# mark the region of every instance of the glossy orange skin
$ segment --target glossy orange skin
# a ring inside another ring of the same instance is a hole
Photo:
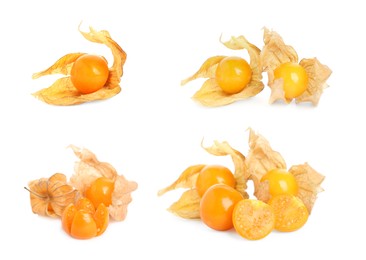
[[[261,182],[268,181],[269,183],[269,191],[271,196],[276,196],[282,194],[288,194],[297,195],[298,193],[298,185],[294,175],[284,169],[274,169],[269,171],[261,178]]]
[[[196,187],[198,194],[202,197],[208,188],[210,188],[212,185],[222,183],[220,184],[225,184],[229,186],[234,188],[236,184],[236,181],[234,176],[232,172],[227,168],[223,166],[217,165],[206,165],[199,173],[196,183]]]
[[[250,66],[247,61],[242,58],[233,56],[229,56],[221,60],[216,70],[215,78],[218,85],[225,93],[230,94],[235,94],[241,92],[248,84],[251,80],[252,75],[252,71]]]
[[[305,70],[302,66],[297,63],[292,62],[288,62],[279,65],[274,71],[274,78],[276,79],[283,78],[283,88],[286,98],[289,99],[295,98],[299,96],[304,93],[307,88],[308,84],[308,76]]]
[[[210,187],[205,193],[201,199],[200,204],[200,218],[206,225],[215,230],[221,231],[228,230],[233,228],[232,215],[233,210],[236,203],[243,199],[242,194],[233,188],[227,185],[223,184],[217,184]]]
[[[108,207],[112,202],[112,194],[114,190],[114,181],[109,179],[105,177],[100,177],[93,181],[92,183],[86,190],[85,195],[93,204],[96,209],[101,203]]]
[[[77,201],[76,205],[70,203],[64,210],[62,216],[62,226],[66,233],[77,239],[89,239],[96,236],[103,234],[108,226],[109,221],[109,217],[108,210],[103,204],[100,204],[96,211],[91,201],[86,198],[82,198]]]
[[[97,91],[102,88],[105,84],[109,76],[109,71],[107,61],[103,57],[95,55],[85,54],[77,59],[74,63],[71,70],[70,78],[73,85],[77,88],[80,93],[85,94],[89,94]]]

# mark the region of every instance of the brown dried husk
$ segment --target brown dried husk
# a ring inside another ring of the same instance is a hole
[[[269,183],[266,181],[261,183],[261,178],[269,171],[273,169],[286,169],[286,164],[282,156],[277,152],[272,149],[268,141],[261,135],[254,133],[254,131],[250,129],[249,145],[250,147],[249,153],[247,157],[246,163],[248,170],[251,175],[250,179],[253,180],[255,190],[254,194],[257,199],[267,202],[270,198],[269,189]],[[302,200],[310,213],[317,197],[317,194],[323,190],[321,184],[325,177],[316,171],[306,163],[307,164],[292,166],[288,171],[293,174],[299,187],[298,197]]]
[[[207,59],[196,73],[181,82],[182,86],[193,80],[199,78],[208,78],[203,84],[199,90],[194,94],[193,99],[206,106],[213,107],[226,105],[241,100],[249,98],[256,95],[263,90],[264,84],[261,82],[262,78],[262,67],[260,63],[260,50],[255,46],[246,40],[244,36],[240,36],[238,37],[232,37],[228,42],[222,42],[226,47],[235,50],[240,50],[244,49],[247,50],[250,57],[250,66],[252,70],[252,79],[248,84],[241,92],[234,94],[228,94],[222,91],[222,90],[218,85],[215,79],[215,73],[218,65],[221,60],[227,56],[215,56]]]
[[[192,219],[200,218],[199,209],[201,199],[195,187],[196,182],[199,172],[207,165],[201,164],[194,165],[187,168],[181,173],[177,180],[170,185],[163,189],[159,190],[158,195],[162,195],[169,191],[181,188],[187,189],[176,202],[175,202],[167,209],[171,212],[183,218]],[[246,183],[249,177],[245,164],[245,157],[238,151],[234,149],[226,142],[221,142],[215,141],[211,147],[203,147],[208,152],[213,155],[222,156],[230,155],[235,167],[234,176],[236,180],[236,185],[235,189],[239,191],[245,199],[249,197],[246,191]]]
[[[112,194],[112,204],[108,208],[111,218],[118,221],[124,220],[127,214],[127,207],[132,200],[131,193],[137,189],[137,183],[133,181],[127,181],[123,175],[119,175],[114,167],[110,164],[106,162],[100,162],[97,158],[94,153],[85,148],[81,149],[73,145],[70,145],[75,154],[80,160],[75,163],[74,172],[70,179],[70,183],[75,187],[83,194],[85,194],[86,189],[90,186],[93,181],[100,177],[105,177],[114,181],[114,190]]]
[[[119,84],[123,73],[123,66],[126,60],[126,54],[120,46],[113,40],[108,32],[104,30],[96,31],[90,26],[89,32],[82,32],[79,28],[79,32],[84,36],[84,38],[92,42],[103,44],[110,48],[114,59],[113,65],[109,69],[109,77],[104,87],[97,91],[90,94],[81,94],[73,85],[69,77],[71,69],[74,63],[79,57],[86,53],[73,53],[65,55],[58,60],[49,68],[43,71],[33,74],[32,78],[35,79],[46,75],[57,74],[62,74],[67,76],[57,80],[49,87],[36,92],[33,95],[37,98],[49,104],[65,106],[79,104],[96,100],[101,100],[110,98],[118,94],[122,90]]]
[[[56,217],[60,217],[65,207],[74,202],[79,198],[79,192],[67,183],[66,175],[60,173],[56,173],[49,178],[43,178],[29,182],[27,190],[30,192],[30,197],[31,205],[33,213],[44,216]]]
[[[264,28],[264,46],[260,55],[261,62],[264,70],[268,73],[268,85],[271,89],[271,95],[268,103],[273,103],[278,100],[282,100],[286,103],[289,103],[293,100],[286,98],[283,88],[283,79],[274,79],[274,70],[281,64],[289,62],[298,63],[298,55],[293,47],[285,44],[281,36],[277,33],[266,28]],[[311,59],[302,59],[299,64],[303,66],[308,76],[308,85],[306,91],[301,95],[295,99],[296,103],[306,102],[310,102],[314,105],[318,104],[321,95],[327,86],[326,81],[332,73],[328,66],[322,64],[315,58]]]

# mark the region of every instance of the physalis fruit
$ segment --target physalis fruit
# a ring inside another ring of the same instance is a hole
[[[89,94],[97,91],[102,88],[105,84],[108,78],[109,74],[108,65],[106,59],[100,56],[88,54],[84,54],[77,59],[74,63],[71,70],[70,77],[72,83],[79,92],[83,94]]]
[[[196,187],[198,194],[202,197],[208,188],[209,188],[215,184],[219,184],[219,183],[228,185],[229,186],[235,188],[236,182],[235,178],[233,174],[227,167],[219,165],[206,165],[199,173],[196,182]]]
[[[289,104],[295,98],[296,103],[305,102],[310,102],[314,105],[317,105],[324,89],[328,86],[326,82],[332,72],[326,65],[321,64],[317,58],[299,60],[298,55],[293,47],[285,44],[281,36],[277,33],[264,28],[264,46],[261,52],[260,57],[263,70],[268,73],[268,85],[271,89],[271,96],[269,102],[272,103],[278,100],[282,100]]]
[[[81,198],[75,204],[69,204],[63,212],[62,217],[62,226],[66,233],[77,239],[89,239],[93,237],[98,236],[104,233],[108,226],[109,220],[109,216],[107,207],[102,203],[96,209],[93,205],[91,201],[86,198]]]
[[[234,207],[236,203],[243,199],[243,195],[239,192],[233,188],[227,185],[223,184],[215,184],[208,189],[204,194],[200,202],[200,217],[203,222],[204,223],[211,228],[217,230],[222,231],[231,229],[233,226],[232,216]]]
[[[87,198],[93,203],[94,207],[98,207],[102,202],[107,207],[112,204],[112,196],[114,189],[114,181],[108,178],[104,177],[100,177],[96,179],[95,179],[86,190],[85,193],[86,198]]]
[[[261,182],[268,182],[269,188],[269,192],[271,196],[274,196],[282,194],[288,194],[297,195],[298,193],[298,185],[296,180],[294,176],[289,172],[283,169],[273,169],[269,171],[261,178]]]
[[[67,75],[57,80],[49,87],[32,94],[37,98],[49,104],[66,106],[79,104],[96,100],[101,100],[110,98],[118,94],[122,90],[119,84],[123,73],[123,68],[127,56],[123,49],[112,39],[108,31],[105,30],[97,31],[90,27],[90,32],[85,32],[79,31],[84,38],[92,42],[106,45],[111,50],[114,60],[112,65],[109,69],[106,60],[102,57],[81,52],[67,54],[62,57],[46,70],[33,74],[32,78],[35,79],[46,75],[57,74]]]
[[[221,42],[228,48],[234,50],[245,50],[248,52],[250,59],[249,63],[241,57],[233,56],[214,56],[209,58],[204,62],[196,73],[181,82],[182,86],[195,79],[202,78],[208,78],[203,84],[201,88],[194,94],[193,99],[206,106],[221,106],[225,105],[254,96],[260,92],[261,92],[264,87],[262,81],[262,68],[260,64],[260,50],[243,36],[233,37],[228,42]]]
[[[232,56],[228,56],[230,57],[226,57],[219,62],[217,67],[215,77],[218,85],[225,93],[230,94],[235,94],[240,92],[247,86],[251,79],[252,71],[250,66],[245,59],[238,57]]]

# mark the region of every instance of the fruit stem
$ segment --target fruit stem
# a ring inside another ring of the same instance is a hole
[[[38,198],[45,199],[47,198],[47,196],[43,196],[33,191],[26,187],[23,188],[25,189],[32,194],[38,197]]]

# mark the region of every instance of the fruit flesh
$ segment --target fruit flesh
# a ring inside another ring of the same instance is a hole
[[[233,224],[235,229],[239,235],[247,239],[252,240],[256,240],[261,239],[265,237],[274,229],[275,221],[274,213],[269,205],[259,200],[247,199],[243,199],[235,205],[232,218],[233,218]]]
[[[108,226],[109,221],[109,217],[108,208],[104,204],[100,204],[96,210],[95,209],[91,201],[86,198],[81,198],[75,204],[69,204],[65,209],[62,215],[62,226],[66,233],[77,239],[88,239],[103,234]]]
[[[270,199],[268,203],[272,208],[275,215],[275,229],[279,231],[286,232],[291,232],[299,229],[304,226],[308,219],[309,214],[307,209],[303,202],[297,197],[289,194],[283,194],[274,197]]]

